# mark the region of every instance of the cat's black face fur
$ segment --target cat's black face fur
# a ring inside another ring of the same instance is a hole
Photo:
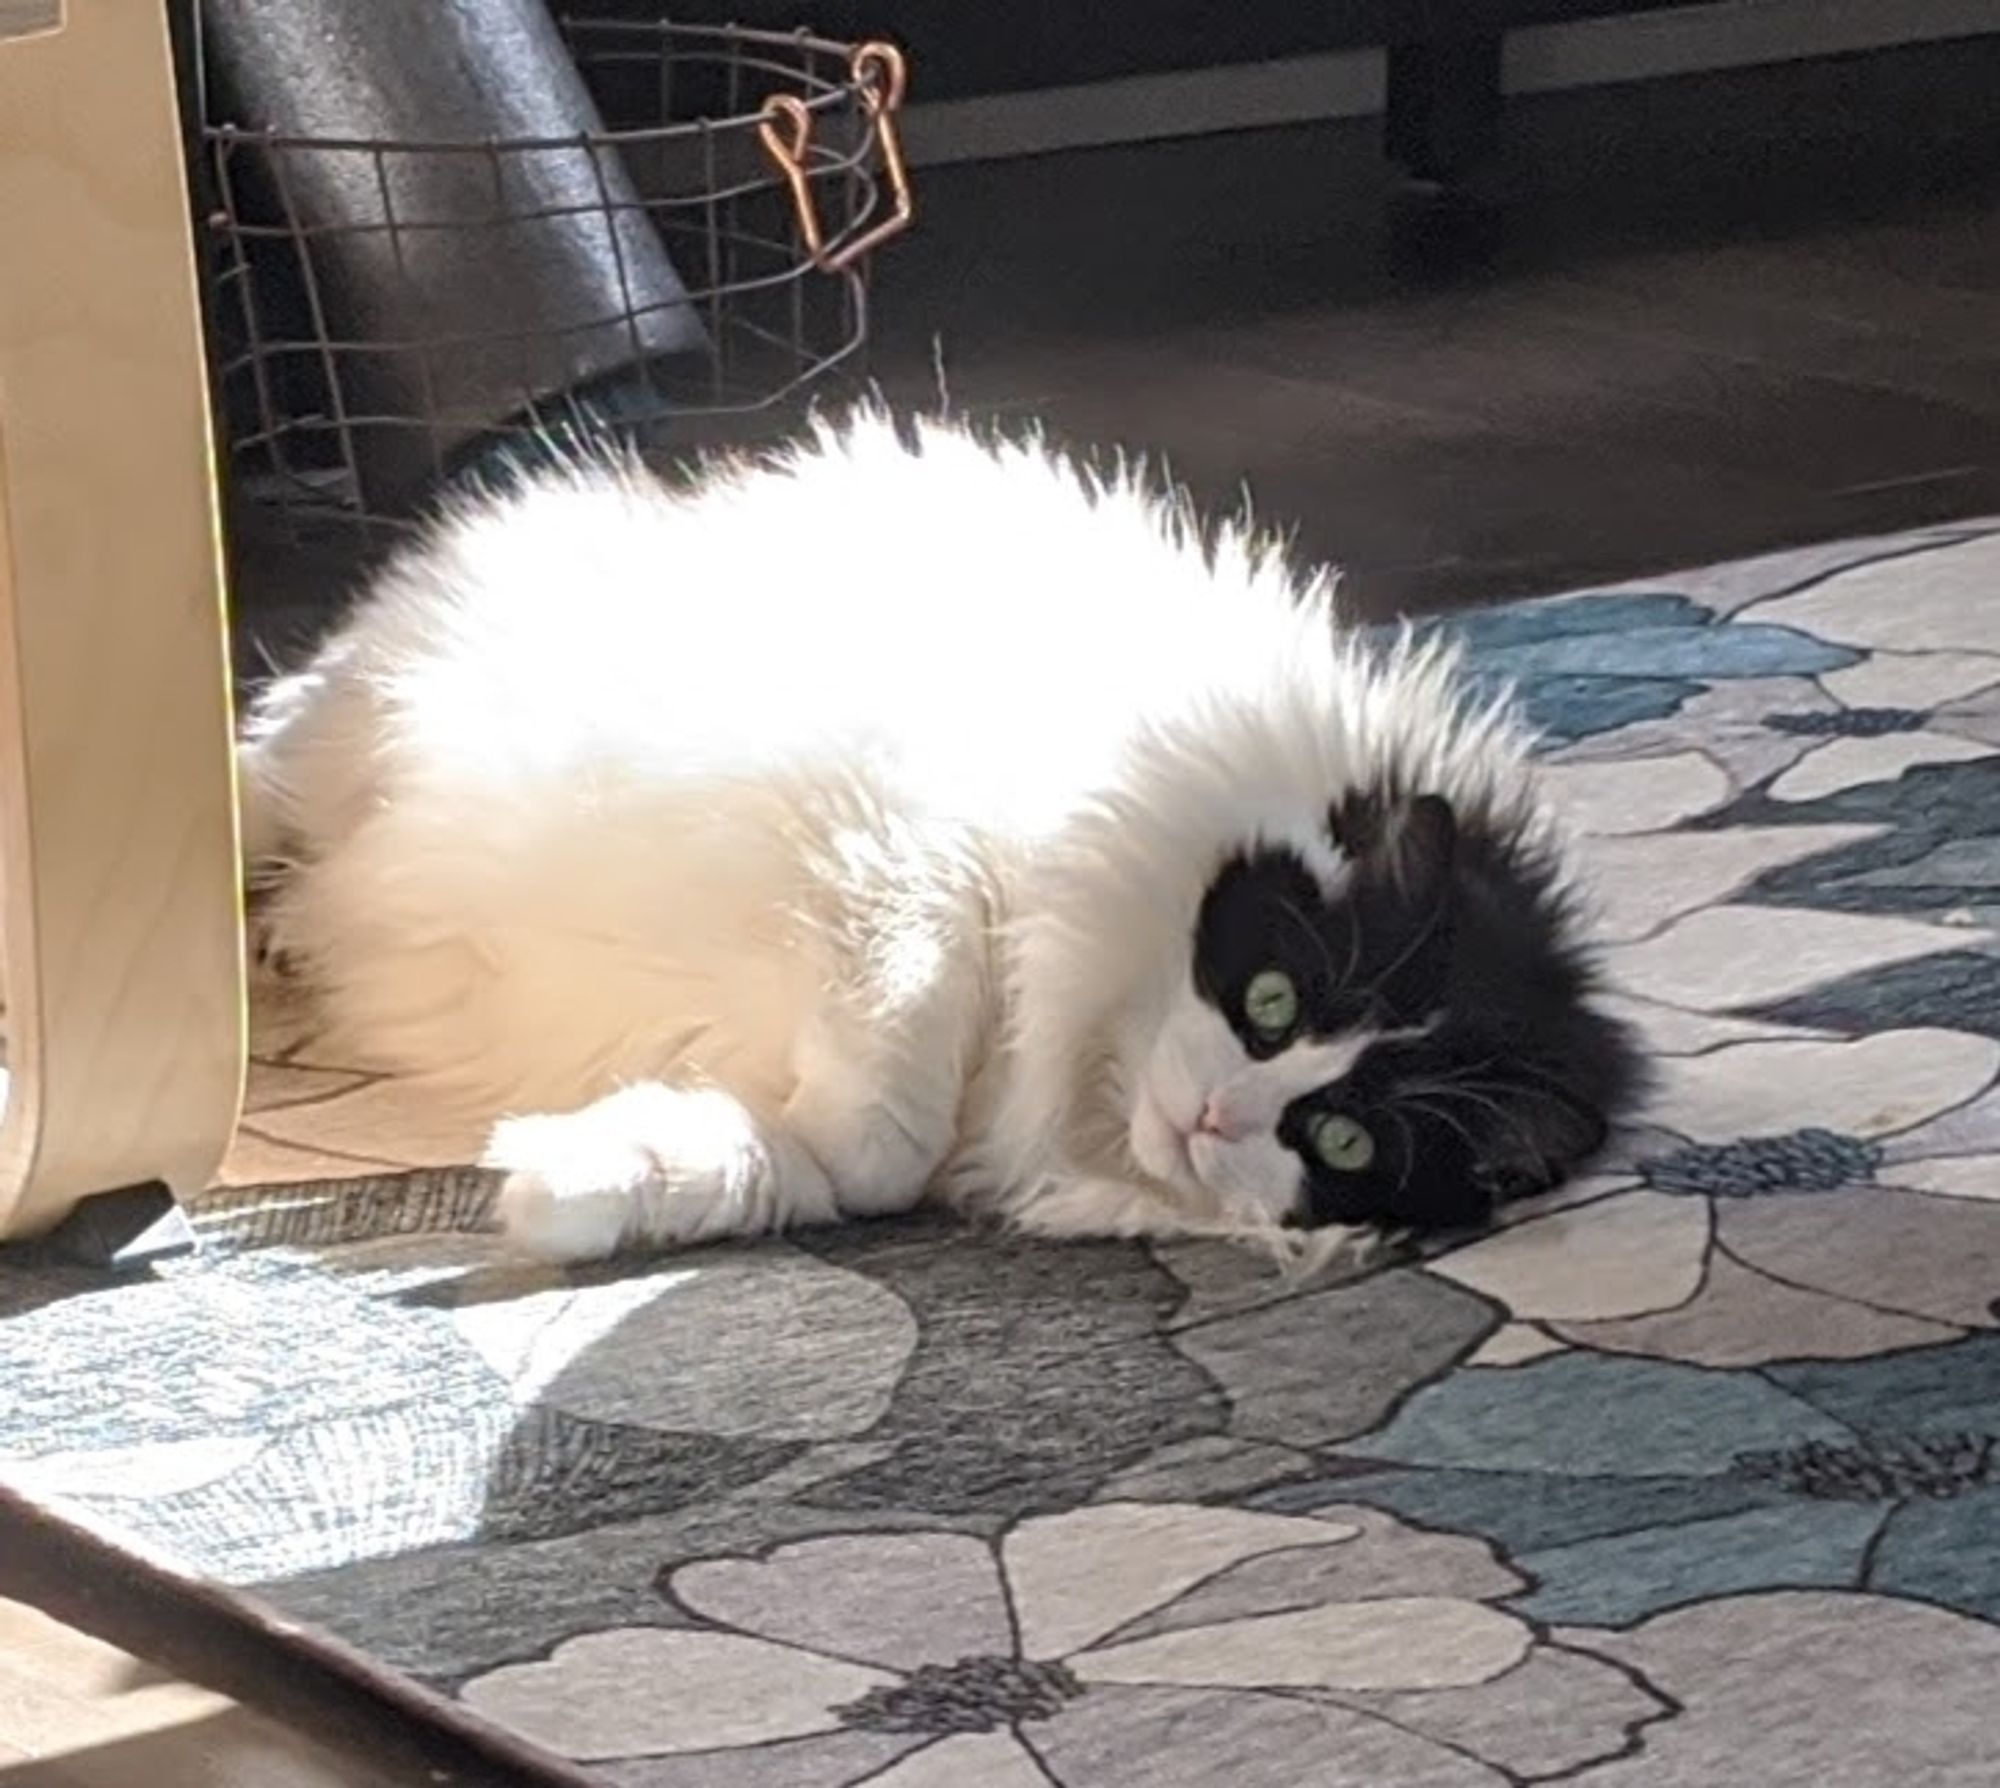
[[[1196,993],[1225,1016],[1248,1053],[1264,1057],[1299,1040],[1335,1040],[1363,1029],[1382,1032],[1341,1080],[1296,1099],[1279,1119],[1278,1138],[1306,1167],[1306,1208],[1294,1219],[1307,1225],[1372,1223],[1424,1232],[1481,1225],[1502,1201],[1551,1189],[1603,1143],[1609,1123],[1636,1094],[1643,1075],[1626,1029],[1587,1005],[1592,970],[1574,942],[1558,865],[1522,842],[1463,825],[1442,798],[1428,795],[1404,802],[1352,797],[1329,817],[1329,830],[1354,867],[1346,887],[1332,900],[1295,853],[1276,847],[1235,857],[1209,887],[1193,940]],[[1244,1014],[1250,981],[1277,968],[1297,990],[1297,1025],[1282,1042],[1258,1035]],[[1342,1172],[1325,1164],[1312,1140],[1327,1113],[1365,1128],[1371,1159]]]

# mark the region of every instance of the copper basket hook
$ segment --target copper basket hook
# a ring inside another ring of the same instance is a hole
[[[794,94],[772,94],[765,102],[759,132],[765,147],[790,188],[801,236],[814,266],[835,274],[908,227],[915,210],[896,122],[906,88],[907,70],[903,53],[889,42],[870,41],[855,48],[849,69],[880,151],[891,199],[888,215],[853,239],[829,249],[824,239],[807,164],[814,121],[808,106]]]

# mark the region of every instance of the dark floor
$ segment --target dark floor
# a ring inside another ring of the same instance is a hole
[[[879,258],[878,367],[897,395],[928,397],[939,343],[954,397],[968,409],[1039,415],[1074,439],[1161,451],[1206,504],[1231,504],[1247,485],[1261,514],[1298,526],[1303,549],[1347,568],[1350,595],[1372,614],[1546,591],[1828,537],[2000,509],[2000,37],[1848,60],[1549,97],[1518,107],[1489,189],[1504,201],[1493,258],[1459,268],[1409,242],[1372,120],[928,172],[921,177],[922,227]]]

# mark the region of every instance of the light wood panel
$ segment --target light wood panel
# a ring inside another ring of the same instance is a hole
[[[381,1761],[379,1740],[357,1734],[353,1746],[334,1749],[193,1682],[179,1678],[23,1604],[0,1600],[0,1788],[390,1788],[413,1779]]]
[[[243,974],[220,559],[200,324],[165,10],[161,0],[66,0],[59,28],[15,36],[0,13],[0,849],[11,1086],[0,1136],[0,1237],[46,1229],[90,1194],[154,1180],[183,1196],[208,1182],[234,1128],[244,1063]]]

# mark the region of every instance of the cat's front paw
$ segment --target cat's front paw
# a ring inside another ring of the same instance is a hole
[[[506,1174],[493,1203],[494,1217],[510,1244],[524,1254],[559,1262],[581,1262],[607,1258],[623,1245],[638,1202],[638,1188],[653,1167],[648,1152],[589,1123],[589,1112],[520,1117],[502,1121],[493,1132],[482,1164]]]
[[[771,1231],[793,1223],[825,1221],[837,1213],[829,1183],[807,1153],[780,1129],[766,1127],[726,1091],[641,1082],[570,1113],[515,1117],[496,1126],[483,1163],[505,1174],[494,1212],[509,1241],[523,1252],[558,1261],[593,1261],[627,1249],[672,1247]]]

